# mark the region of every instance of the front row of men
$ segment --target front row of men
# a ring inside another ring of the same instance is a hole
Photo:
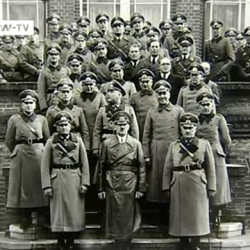
[[[169,233],[174,236],[180,237],[181,249],[199,249],[199,236],[209,234],[209,200],[211,196],[214,207],[225,204],[231,201],[225,157],[231,141],[224,117],[215,113],[213,95],[208,92],[201,92],[196,99],[200,112],[199,116],[189,113],[185,113],[181,107],[171,104],[169,100],[171,87],[167,81],[161,80],[153,86],[158,103],[148,111],[145,122],[142,144],[139,140],[138,125],[133,124],[136,120],[134,112],[129,105],[119,103],[124,91],[122,86],[116,83],[108,87],[106,95],[107,106],[100,109],[97,116],[95,126],[99,123],[106,124],[99,133],[94,131],[92,136],[98,138],[96,145],[89,145],[82,131],[82,127],[87,128],[85,123],[80,124],[75,121],[79,113],[77,109],[71,115],[70,111],[75,108],[67,102],[69,89],[63,81],[57,85],[65,101],[64,106],[59,107],[57,113],[53,114],[52,109],[56,109],[56,105],[47,111],[54,117],[49,124],[43,116],[35,113],[36,105],[38,97],[35,91],[25,90],[20,93],[21,105],[21,112],[12,116],[9,120],[6,135],[6,144],[11,153],[11,163],[7,205],[8,208],[16,208],[25,214],[30,208],[34,210],[45,207],[49,204],[45,196],[49,197],[51,230],[56,233],[58,240],[58,249],[73,249],[77,233],[85,229],[85,195],[91,183],[90,176],[91,168],[95,168],[88,159],[90,155],[89,149],[94,149],[93,154],[99,157],[94,177],[94,182],[98,191],[98,198],[106,200],[106,208],[105,225],[106,233],[114,239],[118,249],[124,250],[130,249],[132,233],[139,228],[141,219],[138,203],[139,198],[146,195],[148,201],[170,201],[170,222]],[[23,221],[22,226],[27,228],[27,221]],[[51,128],[55,133],[49,138]]]

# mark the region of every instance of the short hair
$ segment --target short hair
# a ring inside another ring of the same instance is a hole
[[[135,43],[137,42],[130,44],[129,48],[129,52],[131,48],[139,48],[139,51],[142,47],[140,43]]]

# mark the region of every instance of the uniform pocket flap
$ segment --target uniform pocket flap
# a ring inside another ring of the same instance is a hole
[[[18,151],[18,149],[19,148],[15,147],[10,156],[10,158],[12,158],[16,156]]]
[[[51,180],[56,178],[57,177],[57,173],[53,173],[51,176]]]
[[[207,184],[207,179],[205,175],[203,173],[200,177],[203,183]]]
[[[171,187],[175,182],[176,180],[175,174],[173,174],[170,184]]]
[[[226,157],[224,156],[226,156],[224,152],[221,148],[217,148],[217,150],[216,150],[218,155]]]

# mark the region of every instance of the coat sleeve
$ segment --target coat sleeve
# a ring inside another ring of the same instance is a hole
[[[43,69],[39,75],[37,84],[38,94],[40,109],[44,109],[48,107],[47,101],[46,98],[46,77],[44,72]]]
[[[48,125],[49,130],[51,134],[54,132],[53,129],[54,131],[53,127],[54,121],[54,115],[52,109],[48,109],[46,113],[46,117]]]
[[[171,143],[169,148],[165,159],[163,175],[162,184],[162,191],[169,191],[170,189],[170,185],[172,173],[171,169],[173,166],[173,143]]]
[[[180,89],[180,92],[179,92],[176,104],[182,107],[183,107],[183,89]]]
[[[103,109],[101,108],[98,113],[95,121],[95,127],[94,125],[93,135],[92,150],[99,149],[100,145],[101,137],[101,133],[103,126],[103,120],[102,116],[103,112]]]
[[[229,40],[230,39],[226,39],[225,46],[225,48],[227,56],[227,63],[224,65],[223,66],[221,70],[224,74],[228,74],[230,71],[234,63],[235,59],[235,54],[233,50],[233,48]]]
[[[7,127],[7,129],[5,139],[5,143],[10,152],[12,152],[14,148],[16,143],[15,138],[16,132],[16,128],[13,117],[11,117],[8,122]]]
[[[100,107],[103,107],[107,105],[107,103],[104,95],[101,93],[101,96]]]
[[[216,191],[216,180],[215,163],[213,153],[209,142],[207,141],[206,140],[206,145],[204,161],[206,174],[207,180],[208,190],[215,191]]]
[[[50,135],[50,131],[48,125],[47,119],[45,117],[43,120],[42,130],[43,132],[43,137],[45,141],[47,141]]]
[[[137,155],[138,169],[139,167],[138,174],[138,183],[137,187],[138,191],[142,192],[146,192],[147,187],[146,186],[146,173],[144,157],[141,143],[138,141],[137,151]]]
[[[52,139],[49,139],[46,144],[44,150],[41,163],[41,173],[42,189],[44,189],[52,187],[51,182],[50,168],[51,164],[52,146]]]
[[[83,142],[81,138],[80,137],[78,138],[79,142],[79,152],[80,160],[79,158],[81,165],[81,175],[82,173],[81,180],[81,185],[89,186],[90,184],[90,177],[89,168],[89,164],[85,147]]]
[[[26,47],[25,46],[21,48],[20,55],[20,66],[23,71],[29,73],[31,75],[37,75],[38,73],[38,71],[36,67],[31,64],[30,65],[29,58],[29,53],[30,53]]]
[[[137,92],[135,86],[135,85],[132,81],[131,83],[130,94],[129,95],[130,97]]]
[[[220,141],[222,146],[225,153],[226,154],[227,154],[230,148],[231,142],[231,138],[229,132],[229,131],[226,120],[225,119],[222,115],[221,118],[219,122],[219,131]]]
[[[130,105],[130,113],[129,111],[131,118],[130,133],[132,137],[138,140],[139,140],[139,128],[136,116],[133,108]]]
[[[82,109],[80,109],[80,114],[79,121],[80,129],[83,140],[85,146],[88,151],[90,150],[90,138],[88,128],[86,121],[85,116]]]
[[[152,124],[151,109],[150,109],[147,114],[144,126],[142,141],[142,145],[145,159],[146,158],[150,158],[151,156],[151,152],[150,147],[151,143],[152,129]]]

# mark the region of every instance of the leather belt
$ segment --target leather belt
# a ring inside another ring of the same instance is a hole
[[[43,138],[41,139],[37,139],[27,138],[29,139],[25,139],[19,140],[15,143],[18,144],[25,144],[29,145],[37,143],[45,143],[45,142]]]
[[[68,163],[70,164],[53,164],[52,167],[54,169],[76,169],[80,167],[80,164],[72,164]]]
[[[188,172],[194,170],[201,170],[203,169],[201,165],[187,165],[183,166],[175,166],[171,169],[174,171],[181,171]]]
[[[138,170],[138,168],[136,167],[131,166],[127,166],[121,165],[123,166],[116,166],[118,167],[113,166],[115,167],[109,166],[105,169],[107,170],[114,171],[128,171],[135,172],[135,174]]]

